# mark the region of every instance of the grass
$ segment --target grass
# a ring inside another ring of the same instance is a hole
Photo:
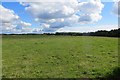
[[[3,62],[3,77],[8,78],[56,78],[89,78],[104,77],[108,74],[111,74],[116,67],[118,67],[118,38],[97,37],[73,36],[54,36],[34,35],[4,35],[3,38],[2,50]]]

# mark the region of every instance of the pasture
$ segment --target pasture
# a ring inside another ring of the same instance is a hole
[[[56,36],[38,35],[3,35],[2,42],[2,55],[3,73],[3,77],[8,78],[89,78],[104,77],[107,75],[111,74],[116,67],[118,67],[118,38],[99,37],[81,36]]]

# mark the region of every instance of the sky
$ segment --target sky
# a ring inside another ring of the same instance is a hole
[[[63,2],[28,2],[2,2],[2,4],[0,6],[0,18],[2,26],[0,26],[0,33],[13,34],[34,33],[39,34],[49,32],[49,33],[56,32],[93,32],[99,30],[107,30],[116,29],[118,28],[118,24],[119,10],[116,2],[102,2],[99,0],[82,1],[82,0],[78,2],[77,0],[69,0],[69,2],[66,2],[66,0],[63,0]]]

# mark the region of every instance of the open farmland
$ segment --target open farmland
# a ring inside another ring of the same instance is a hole
[[[107,75],[112,74],[113,70],[117,67],[118,67],[118,38],[97,37],[79,36],[56,36],[38,35],[3,35],[2,54],[3,62],[3,77],[10,78],[16,78],[20,77],[25,78],[52,78],[89,78],[104,77]]]

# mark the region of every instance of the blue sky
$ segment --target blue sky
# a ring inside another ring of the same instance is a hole
[[[97,29],[108,29],[106,30],[113,29],[115,24],[116,26],[118,23],[118,17],[114,14],[112,10],[113,10],[113,7],[114,3],[112,2],[105,2],[103,3],[102,1],[102,3],[104,6],[103,10],[102,8],[100,15],[103,17],[101,19],[97,21],[92,23],[88,23],[82,24],[78,22],[79,23],[71,24],[70,28],[69,26],[65,26],[61,28],[58,29],[61,31],[69,31],[73,32],[71,31],[76,32],[74,31],[78,32],[80,31],[81,32],[89,32],[89,28],[94,30],[90,30],[92,31],[96,31]],[[29,23],[32,25],[28,27],[30,28],[34,28],[32,29],[37,28],[37,29],[40,28],[38,29],[44,28],[39,24],[41,24],[41,20],[37,21],[35,21],[35,19],[34,15],[29,14],[30,12],[31,11],[26,11],[25,8],[27,7],[22,5],[18,2],[3,2],[2,5],[4,8],[11,10],[13,10],[15,14],[19,16],[21,21],[28,23]],[[104,28],[104,26],[109,26],[110,25],[111,25],[110,29],[109,27]],[[100,27],[101,25],[101,28]]]
[[[30,27],[34,27],[32,28],[37,27],[38,23],[37,25],[37,22],[33,21],[35,20],[29,15],[31,14],[29,14],[25,11],[25,7],[19,4],[19,2],[3,2],[2,4],[5,8],[9,9],[14,10],[15,13],[19,16],[20,16],[21,20],[25,21],[26,22],[32,23],[32,26]]]

